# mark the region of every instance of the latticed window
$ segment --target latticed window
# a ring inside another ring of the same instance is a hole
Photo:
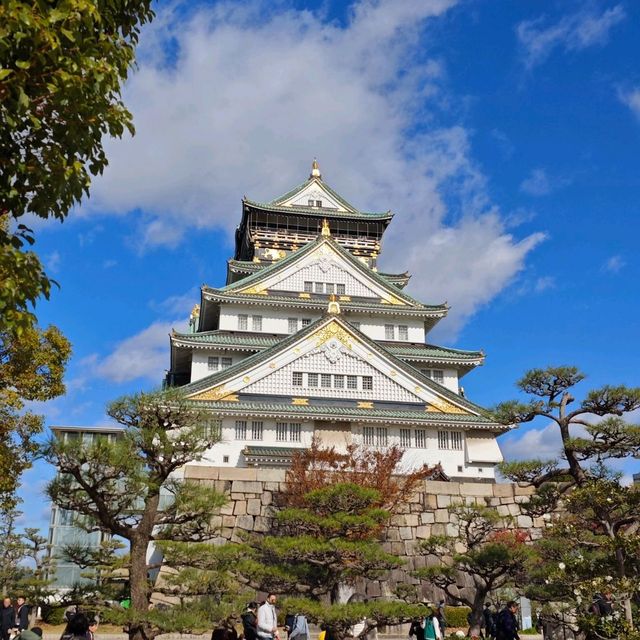
[[[308,326],[310,325],[312,321],[311,318],[303,318],[302,321],[302,326],[303,328]]]
[[[311,387],[318,387],[319,378],[319,374],[315,373],[309,373],[308,376],[308,386]]]
[[[292,385],[295,386],[299,386],[299,387],[303,386],[303,376],[302,372],[293,372],[292,377]]]
[[[219,358],[215,356],[209,356],[207,360],[207,366],[209,371],[217,371],[219,366]]]
[[[400,431],[400,447],[411,447],[411,429],[401,428]]]
[[[432,371],[432,379],[440,384],[443,384],[444,380],[444,370],[434,369]]]
[[[457,450],[462,450],[463,446],[463,436],[462,432],[458,431],[452,431],[451,434],[451,448]]]
[[[254,315],[253,317],[252,315],[252,327],[253,331],[258,331],[256,332],[262,331],[262,316],[258,315]]]
[[[390,324],[386,324],[384,325],[385,333],[385,339],[388,340],[394,340],[395,338],[395,329],[394,325]]]
[[[337,285],[336,283],[336,293],[339,295],[344,295],[346,291],[345,290],[345,284],[338,283]]]
[[[300,442],[301,438],[301,423],[289,423],[289,440],[293,442]]]
[[[374,446],[374,433],[375,435],[374,427],[369,427],[365,426],[363,429],[363,444],[369,446]]]
[[[350,389],[358,389],[358,377],[354,375],[347,375],[347,388]]]
[[[362,379],[362,389],[365,390],[373,390],[373,377],[371,376],[363,376]]]
[[[237,316],[238,324],[238,329],[241,330],[248,330],[248,315],[244,314],[240,314]]]
[[[438,445],[439,449],[449,449],[450,447],[449,432],[443,431],[438,431]]]
[[[243,420],[237,420],[235,423],[235,440],[245,440],[247,435],[247,421]]]
[[[408,326],[406,325],[399,325],[398,328],[398,339],[401,340],[407,341],[408,339]]]
[[[334,292],[334,284],[332,283],[325,283],[325,292],[328,294],[333,294]]]
[[[388,429],[385,427],[376,427],[376,445],[380,447],[386,447],[388,443]]]
[[[286,441],[288,437],[288,423],[278,422],[276,424],[276,441]]]
[[[335,374],[334,377],[334,388],[344,388],[344,375],[340,374]]]
[[[321,387],[326,388],[331,388],[331,374],[321,374]]]
[[[232,358],[230,357],[222,357],[221,360],[221,369],[225,369],[228,368],[232,366]]]
[[[320,282],[316,282],[315,285],[315,293],[320,294],[322,294],[324,291],[324,283]]]
[[[298,319],[296,318],[288,318],[288,333],[292,334],[293,333],[297,332],[298,328]]]
[[[251,440],[263,440],[263,421],[252,421],[251,426]]]
[[[308,293],[312,293],[313,291],[313,282],[309,281],[305,281],[304,284],[304,291]]]
[[[203,438],[207,439],[220,438],[221,434],[222,425],[220,420],[214,419],[205,421],[200,427],[201,433]]]
[[[427,431],[423,429],[416,429],[414,433],[415,437],[415,446],[418,448],[427,448]]]

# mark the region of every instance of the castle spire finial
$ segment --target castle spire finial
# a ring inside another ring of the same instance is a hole
[[[322,180],[322,176],[320,170],[319,165],[316,158],[314,158],[312,165],[312,171],[311,169],[310,179],[316,178],[320,180]]]

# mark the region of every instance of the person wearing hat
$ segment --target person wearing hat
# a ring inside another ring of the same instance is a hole
[[[438,619],[437,610],[435,607],[430,607],[424,621],[423,625],[424,635],[423,634],[424,640],[442,640],[442,634],[440,624]]]

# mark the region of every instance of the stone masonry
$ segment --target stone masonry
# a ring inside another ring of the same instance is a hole
[[[503,516],[514,516],[514,521],[519,528],[528,529],[533,538],[538,537],[545,523],[544,518],[532,518],[522,512],[521,505],[528,501],[533,489],[509,483],[486,483],[425,481],[408,503],[401,505],[386,531],[384,543],[385,550],[406,559],[404,568],[393,570],[385,581],[369,581],[356,586],[356,591],[369,598],[390,596],[398,583],[419,585],[419,581],[410,575],[412,570],[426,566],[429,559],[419,554],[416,548],[420,541],[434,535],[457,535],[455,516],[448,510],[452,504],[463,502],[492,506]],[[212,523],[219,528],[219,536],[213,540],[214,544],[242,541],[240,532],[267,532],[274,509],[274,497],[284,488],[286,469],[221,468],[198,466],[189,466],[184,474],[186,479],[207,484],[226,494],[229,500]],[[432,600],[439,596],[430,585],[422,584],[422,597]]]

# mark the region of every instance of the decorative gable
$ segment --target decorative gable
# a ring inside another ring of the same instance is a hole
[[[327,189],[320,179],[312,179],[299,190],[278,202],[279,206],[288,207],[308,207],[332,210],[344,213],[348,212],[352,213],[356,211],[353,207],[347,206],[345,202],[338,198]]]

